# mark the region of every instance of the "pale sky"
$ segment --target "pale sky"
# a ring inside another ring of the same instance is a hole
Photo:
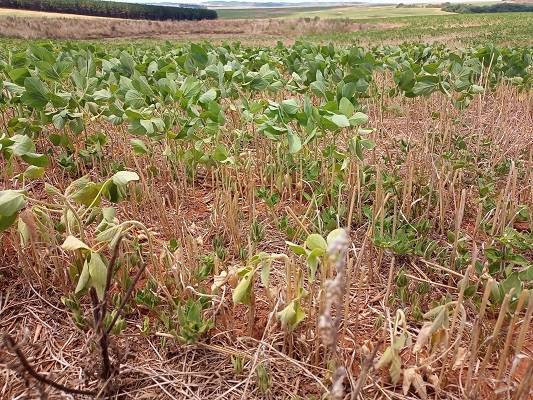
[[[318,3],[390,3],[441,3],[445,1],[456,2],[466,2],[467,0],[311,0],[314,6]],[[209,0],[114,0],[112,1],[138,3],[149,3],[151,4],[164,3],[200,4]],[[244,3],[276,2],[297,4],[300,3],[309,3],[309,0],[235,0]],[[469,0],[467,2],[483,1],[487,1],[485,0]],[[216,1],[229,1],[227,0],[213,0]]]

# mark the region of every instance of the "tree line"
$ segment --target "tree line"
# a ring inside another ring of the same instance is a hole
[[[162,20],[188,20],[217,19],[217,11],[201,8],[175,7],[128,3],[120,3],[111,1],[95,0],[0,0],[0,7],[30,10],[72,14],[131,19]]]
[[[506,2],[504,3],[500,3],[488,5],[460,4],[444,3],[441,9],[444,11],[458,13],[492,13],[515,12],[533,12],[533,4],[513,3]]]

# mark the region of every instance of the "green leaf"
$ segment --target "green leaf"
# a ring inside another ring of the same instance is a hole
[[[378,369],[384,368],[388,366],[391,362],[394,356],[393,351],[391,347],[388,347],[380,358],[376,364],[375,368]]]
[[[289,249],[297,255],[306,255],[307,252],[306,251],[304,247],[297,244],[293,243],[289,241],[285,241],[286,244],[288,245]]]
[[[98,234],[97,234],[96,238],[95,238],[97,242],[113,242],[122,232],[122,227],[119,225],[115,225],[117,226],[112,226],[107,229],[104,230]]]
[[[111,92],[107,89],[100,89],[102,90],[98,90],[93,93],[93,97],[94,101],[107,100],[111,99],[113,97],[112,96]]]
[[[89,273],[91,280],[91,282],[97,293],[99,299],[102,300],[103,299],[105,290],[107,273],[107,268],[105,264],[102,260],[99,254],[95,252],[91,252],[89,264]]]
[[[72,193],[69,197],[79,204],[84,205],[88,207],[92,205],[94,206],[98,206],[100,202],[100,198],[96,199],[99,193],[101,188],[101,184],[96,184],[92,182],[87,182],[85,185],[81,186],[76,191]]]
[[[318,256],[314,253],[312,252],[308,255],[307,260],[307,265],[309,269],[309,282],[312,283],[315,281],[316,272],[318,268],[319,260]]]
[[[261,272],[260,277],[261,281],[265,288],[269,288],[270,275],[271,267],[271,261],[272,260],[268,259],[263,261],[261,268]]]
[[[142,140],[138,139],[131,139],[130,142],[134,152],[137,154],[147,154],[150,152],[149,151],[146,145]]]
[[[292,154],[298,153],[301,150],[302,146],[301,140],[299,136],[290,129],[288,129],[287,132],[288,137],[289,153]]]
[[[27,153],[23,155],[21,155],[21,159],[28,163],[29,164],[36,167],[47,167],[49,164],[49,160],[47,156],[42,154],[32,153]]]
[[[31,152],[35,152],[35,146],[33,142],[29,136],[23,135],[18,134],[11,137],[10,140],[14,142],[10,147],[13,154],[17,156],[21,156]]]
[[[284,112],[289,115],[293,115],[297,113],[299,109],[299,105],[295,99],[288,99],[282,101],[280,106],[283,112]]]
[[[5,190],[0,192],[0,216],[5,216],[7,217],[15,215],[17,212],[26,206],[26,202],[25,197],[22,191],[12,190]]]
[[[424,76],[418,79],[412,90],[415,95],[419,96],[424,95],[426,96],[438,89],[439,83],[439,78],[435,76]]]
[[[395,384],[399,382],[401,374],[401,359],[397,351],[393,351],[392,353],[392,357],[390,366],[389,371],[392,383]]]
[[[519,279],[523,282],[529,282],[533,280],[533,265],[530,265],[519,272]]]
[[[291,331],[295,329],[301,321],[305,320],[306,314],[302,308],[299,301],[295,299],[290,302],[284,309],[277,313],[278,318],[279,318],[283,325],[288,327]]]
[[[203,104],[205,104],[215,100],[217,96],[217,93],[215,89],[211,88],[206,92],[202,94],[199,98],[199,102]]]
[[[8,229],[15,221],[17,217],[17,216],[16,212],[15,214],[9,215],[8,216],[0,215],[0,232],[2,232]]]
[[[41,178],[44,174],[45,170],[41,167],[31,165],[24,171],[23,175],[25,179],[31,180]]]
[[[43,109],[47,104],[49,100],[49,90],[45,87],[43,83],[39,78],[33,77],[29,77],[24,79],[24,86],[26,90],[21,99],[24,104],[30,107],[37,109]]]
[[[521,292],[522,284],[519,278],[519,276],[518,272],[514,271],[501,283],[501,287],[502,289],[504,294],[510,293],[509,292],[514,288],[513,298],[514,297],[516,297]]]
[[[350,118],[353,114],[355,110],[355,108],[351,102],[346,97],[342,97],[339,103],[339,111],[348,118]]]
[[[350,122],[346,116],[341,114],[334,114],[330,119],[337,127],[342,128],[348,127],[350,126]]]
[[[145,99],[143,95],[136,90],[132,89],[131,89],[126,92],[125,97],[125,103],[129,106],[135,108],[140,108],[144,106],[145,104]]]
[[[330,244],[340,236],[346,235],[346,232],[344,228],[338,228],[336,229],[331,231],[328,235],[326,239],[326,241],[328,245]]]
[[[203,67],[207,64],[208,60],[208,56],[207,53],[204,49],[204,48],[198,45],[193,43],[192,45],[191,43],[191,55],[193,59],[199,66]]]
[[[367,123],[369,118],[368,117],[367,115],[361,112],[357,112],[349,119],[351,126],[353,126],[362,125]]]

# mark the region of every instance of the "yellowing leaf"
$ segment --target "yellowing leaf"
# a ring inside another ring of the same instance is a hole
[[[415,371],[412,384],[421,400],[427,400],[427,395],[426,384],[423,379],[422,376]]]
[[[464,363],[467,353],[468,353],[467,348],[463,347],[459,347],[457,355],[452,368],[454,370],[459,369]]]
[[[392,382],[393,383],[395,384],[399,382],[401,374],[401,360],[399,354],[395,351],[393,351],[392,354],[391,365],[390,363],[389,371]]]
[[[409,368],[403,371],[403,377],[402,390],[404,395],[408,395],[406,394],[408,393],[415,376],[416,372],[416,368]]]
[[[77,293],[83,290],[86,286],[89,280],[90,276],[89,271],[89,267],[87,261],[88,260],[85,260],[82,271],[78,280],[77,287],[76,285],[75,293]]]
[[[390,364],[391,360],[392,360],[393,354],[391,347],[388,347],[380,358],[376,364],[375,368],[378,369],[386,367]]]
[[[233,292],[232,297],[234,304],[242,304],[249,305],[251,300],[251,287],[252,281],[255,271],[256,270],[251,270],[246,273],[242,278]]]
[[[426,322],[422,327],[419,333],[415,344],[413,348],[413,353],[415,354],[419,352],[426,344],[428,341],[431,334],[432,323],[430,322]]]
[[[82,250],[80,249],[86,250],[90,250],[90,247],[83,242],[77,238],[71,235],[69,235],[61,246],[64,250],[71,251]]]
[[[287,326],[290,330],[294,330],[305,318],[306,314],[302,308],[298,299],[293,300],[281,311],[276,314],[282,323],[283,326]]]
[[[309,235],[306,240],[305,243],[308,249],[312,250],[319,249],[324,251],[325,252],[327,247],[327,243],[321,235],[315,233]]]

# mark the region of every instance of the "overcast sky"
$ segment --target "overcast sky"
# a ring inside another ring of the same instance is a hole
[[[319,3],[359,3],[363,2],[368,3],[436,3],[441,3],[445,0],[310,0],[314,4]],[[145,3],[155,4],[158,3],[173,3],[194,4],[204,3],[207,0],[134,0],[113,0],[116,1],[126,2]],[[251,3],[264,2],[275,2],[292,3],[296,4],[301,3],[309,3],[309,0],[235,0],[237,1],[246,3],[247,2]],[[447,1],[456,2],[465,1],[467,0],[446,0]],[[485,1],[483,0],[469,0],[470,2],[475,1]],[[218,1],[225,1],[223,0],[215,0]]]
[[[468,1],[466,0],[311,0],[314,6],[318,3],[391,3],[441,3],[445,1],[455,2]],[[138,3],[147,3],[151,4],[164,3],[199,4],[204,3],[209,0],[109,0],[112,1]],[[309,0],[234,0],[244,3],[277,2],[297,4],[302,4],[309,3]],[[487,1],[485,0],[468,0],[470,2],[479,1]],[[232,1],[230,0],[213,0],[216,1]]]

